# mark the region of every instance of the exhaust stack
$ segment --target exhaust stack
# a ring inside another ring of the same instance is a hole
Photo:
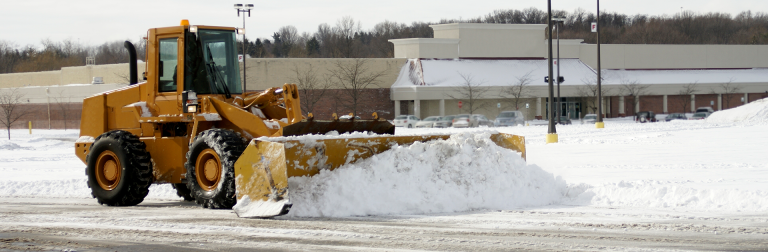
[[[137,58],[136,51],[134,46],[131,42],[127,41],[125,41],[124,46],[129,52],[129,71],[130,81],[129,85],[137,84],[138,83],[137,70]]]

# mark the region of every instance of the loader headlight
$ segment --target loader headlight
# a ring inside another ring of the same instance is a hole
[[[198,31],[198,27],[196,26],[190,26],[189,28],[189,32],[194,33],[196,34]]]
[[[195,92],[193,91],[183,91],[182,94],[182,100],[183,112],[186,113],[197,113],[198,99]]]
[[[239,35],[244,35],[245,33],[245,28],[237,28],[236,33]]]

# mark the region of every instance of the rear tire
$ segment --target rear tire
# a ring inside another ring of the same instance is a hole
[[[198,135],[190,146],[185,167],[187,170],[187,188],[191,189],[191,194],[195,199],[196,203],[206,208],[219,209],[231,209],[237,202],[236,196],[234,170],[234,163],[240,156],[246,147],[246,143],[242,138],[232,131],[223,129],[211,129],[202,132]]]
[[[146,150],[146,145],[129,132],[117,130],[105,133],[96,138],[86,158],[87,167],[88,185],[92,191],[92,195],[101,204],[112,206],[132,206],[141,203],[149,192],[149,188],[153,181],[152,168],[150,155]]]
[[[173,188],[175,189],[178,196],[182,198],[183,198],[184,201],[194,201],[195,198],[193,196],[190,189],[188,189],[187,184],[183,183],[179,183],[177,184],[172,184]]]

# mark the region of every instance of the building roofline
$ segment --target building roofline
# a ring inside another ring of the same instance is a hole
[[[387,40],[395,45],[423,44],[458,44],[460,40],[460,39],[438,38],[408,38],[404,39],[393,39]]]
[[[545,24],[492,24],[470,23],[454,23],[450,24],[445,24],[429,25],[435,31],[445,30],[460,29],[487,29],[510,30],[542,30],[546,29],[547,25]]]

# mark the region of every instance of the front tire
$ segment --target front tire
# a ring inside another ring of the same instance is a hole
[[[191,194],[199,205],[207,208],[218,209],[230,209],[237,203],[236,196],[234,172],[234,163],[240,157],[246,146],[245,141],[235,133],[229,130],[221,129],[211,129],[202,132],[198,135],[190,146],[185,167],[187,170],[187,188],[191,189]]]
[[[146,145],[129,132],[117,130],[105,133],[96,138],[86,158],[87,167],[88,185],[92,191],[92,195],[101,204],[111,206],[132,206],[141,203],[149,192],[149,188],[153,181],[152,168],[150,155],[146,150]]]

